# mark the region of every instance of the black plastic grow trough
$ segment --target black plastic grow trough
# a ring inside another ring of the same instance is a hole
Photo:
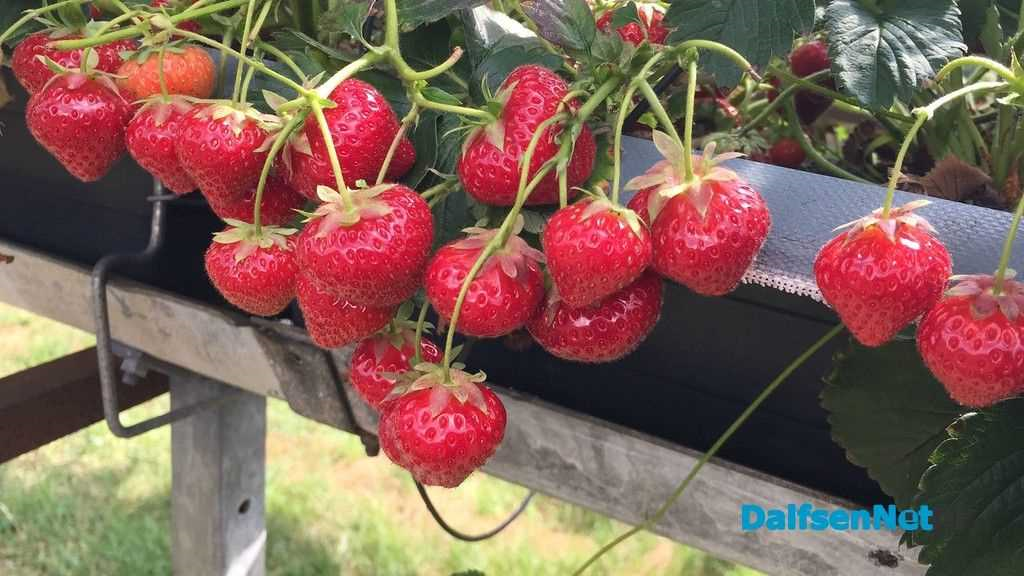
[[[703,298],[673,284],[668,288],[661,322],[646,343],[623,362],[592,367],[558,361],[535,346],[522,353],[509,353],[501,340],[478,343],[469,364],[486,371],[491,382],[525,391],[544,400],[697,450],[705,450],[754,397],[788,363],[838,321],[828,308],[808,297],[748,284],[726,298]],[[85,185],[74,181],[28,134],[23,120],[24,93],[16,92],[17,101],[0,111],[4,127],[0,158],[0,238],[89,266],[108,253],[143,249],[149,236],[151,179],[127,159],[100,183]],[[832,442],[825,412],[818,403],[822,377],[829,371],[831,353],[846,344],[838,340],[796,372],[721,452],[725,459],[846,500],[866,504],[888,501],[865,472],[847,461],[842,450]],[[774,274],[807,293],[811,258],[835,226],[865,214],[880,204],[883,189],[739,160],[732,165],[764,192],[777,223],[762,255],[761,280]],[[168,203],[167,244],[154,264],[128,272],[128,277],[196,300],[225,306],[206,280],[201,259],[211,236],[221,225],[196,194]],[[983,272],[994,268],[1001,231],[1005,230],[1009,214],[940,201],[927,212],[952,250],[958,273]],[[627,177],[640,172],[656,160],[651,142],[631,139],[624,152]]]

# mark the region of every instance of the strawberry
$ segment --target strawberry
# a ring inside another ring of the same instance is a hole
[[[385,184],[371,188],[350,190],[353,211],[346,208],[340,194],[324,186],[319,188],[321,203],[298,238],[298,258],[300,266],[329,290],[350,303],[378,307],[395,305],[409,298],[418,289],[433,240],[433,221],[430,208],[415,192],[400,184]]]
[[[30,98],[26,110],[27,125],[34,138],[74,176],[85,183],[95,181],[103,177],[125,152],[125,129],[132,116],[131,107],[121,96],[112,81],[105,77],[87,75],[76,71],[54,77],[45,87]]]
[[[918,349],[926,365],[955,401],[966,406],[982,408],[1009,397],[1024,393],[1024,325],[1021,318],[1021,310],[1024,305],[1024,283],[1006,279],[998,296],[994,294],[994,278],[990,276],[962,276],[955,279],[961,282],[951,289],[923,318],[917,332]]]
[[[615,29],[620,37],[627,42],[637,46],[648,40],[653,44],[664,44],[670,31],[662,25],[664,14],[654,6],[653,5],[637,6],[637,14],[639,21],[634,21]],[[610,32],[614,10],[608,10],[598,18],[596,24],[598,29],[604,32]]]
[[[267,152],[270,135],[268,131],[279,126],[278,118],[261,114],[251,107],[239,108],[227,102],[195,106],[191,113],[184,118],[177,147],[178,158],[186,172],[199,187],[204,196],[212,203],[221,204],[240,199],[256,186]]]
[[[556,357],[578,362],[598,363],[615,361],[634,351],[653,329],[659,319],[662,303],[662,279],[649,271],[640,276],[636,281],[617,292],[591,305],[574,308],[559,300],[557,290],[552,294],[547,304],[527,325],[529,332],[542,347]]]
[[[229,227],[216,235],[205,255],[205,268],[213,284],[227,301],[248,313],[259,316],[273,316],[283,311],[295,296],[298,268],[294,255],[294,241],[291,237],[297,230],[265,226],[258,230],[252,225],[236,220],[228,220]]]
[[[40,91],[55,74],[38,56],[44,56],[67,69],[80,69],[82,50],[60,51],[51,46],[52,42],[83,38],[79,35],[66,30],[48,30],[31,34],[21,41],[12,54],[11,66],[17,79],[30,95]],[[99,72],[115,73],[122,63],[121,53],[134,50],[138,43],[130,38],[94,47],[91,52],[97,55],[96,63],[91,68]]]
[[[168,94],[186,96],[202,99],[211,97],[216,87],[216,66],[206,50],[197,46],[172,44],[163,48],[163,75]],[[134,99],[142,99],[161,94],[159,49],[147,49],[140,52],[123,63],[118,71],[118,86]]]
[[[880,210],[854,223],[852,227],[833,238],[820,251],[814,263],[814,274],[824,299],[836,312],[858,341],[867,346],[880,346],[934,305],[939,300],[952,269],[951,259],[945,247],[932,235],[934,231],[924,219],[913,213],[914,209],[926,205],[928,201],[916,201],[892,210],[888,218],[882,219]]]
[[[332,91],[329,97],[337,106],[324,111],[346,184],[354,187],[359,180],[374,184],[393,140],[400,129],[399,120],[383,95],[371,85],[358,79],[347,79]],[[303,129],[286,150],[282,159],[294,189],[310,199],[317,200],[317,186],[335,187],[336,183],[321,130],[314,117],[310,116]],[[391,162],[385,179],[395,182],[412,167],[416,158],[415,150],[410,140],[403,136]]]
[[[378,434],[382,450],[394,463],[409,471],[416,480],[423,484],[455,488],[491,457],[503,439],[508,416],[501,401],[483,381],[487,378],[482,372],[472,376],[461,370],[461,365],[456,365],[446,374],[443,368],[422,364],[406,378],[412,382],[399,387],[382,403]]]
[[[476,130],[467,137],[465,147],[458,164],[458,172],[465,190],[479,202],[492,205],[509,206],[513,204],[519,188],[521,159],[537,127],[555,114],[569,89],[564,80],[552,71],[539,65],[524,65],[515,69],[504,81],[497,99],[504,102],[500,116],[494,124]],[[589,128],[584,127],[576,141],[574,150],[567,168],[567,183],[570,188],[582,185],[589,177],[593,169],[596,152],[595,140]],[[530,162],[529,175],[533,176],[543,164],[557,153],[559,146],[557,139],[563,128],[551,125],[541,137]],[[550,204],[558,201],[558,179],[553,169],[535,188],[528,199],[526,204]],[[569,106],[574,108],[579,104],[573,100]]]
[[[520,329],[534,315],[544,296],[544,283],[539,264],[544,258],[543,254],[532,248],[517,235],[509,237],[504,247],[490,256],[471,283],[462,306],[456,329],[462,334],[479,337],[498,337]],[[469,237],[446,245],[439,249],[428,264],[424,282],[427,298],[441,317],[450,321],[460,291],[468,273],[488,242],[496,235],[498,231],[475,228],[468,228]],[[519,234],[521,221],[513,233]]]
[[[772,164],[779,166],[790,168],[799,168],[803,163],[806,157],[803,149],[799,143],[794,138],[780,138],[768,151],[768,161]]]
[[[377,307],[368,307],[349,303],[326,289],[317,281],[304,273],[299,273],[296,284],[296,294],[298,303],[304,319],[306,328],[315,345],[326,349],[339,348],[359,341],[372,335],[386,326],[393,317],[397,307],[393,306]]]
[[[126,142],[128,151],[138,164],[163,183],[163,185],[177,195],[183,195],[196,189],[196,184],[183,168],[178,158],[176,147],[184,119],[191,109],[191,104],[181,98],[172,98],[167,100],[155,100],[147,103],[138,110],[126,128]]]
[[[396,383],[395,379],[387,375],[404,373],[412,369],[411,362],[415,355],[415,332],[408,329],[400,329],[387,334],[379,334],[361,341],[354,351],[350,362],[349,379],[355,389],[368,404],[376,409],[392,390]],[[438,346],[428,339],[422,338],[420,344],[422,362],[437,363],[442,360],[442,353]]]
[[[296,193],[283,179],[278,176],[270,174],[267,180],[262,198],[261,215],[261,222],[266,225],[277,226],[284,225],[294,220],[305,203],[305,198]],[[255,185],[252,190],[240,198],[227,201],[223,203],[217,202],[210,202],[210,209],[222,220],[233,219],[248,222],[252,222],[256,189]]]
[[[657,190],[654,187],[637,190],[627,203],[627,208],[633,211],[649,229],[651,224],[651,220],[648,205],[651,194]]]
[[[151,0],[150,6],[154,8],[164,8],[168,9],[170,14],[174,14],[181,11],[186,6],[195,3],[195,0],[189,0],[185,1],[179,0]],[[195,33],[199,33],[201,29],[199,22],[189,20],[177,23],[176,27],[181,30]]]
[[[793,74],[799,77],[805,77],[820,71],[831,68],[827,45],[820,41],[813,41],[802,45],[791,52],[789,59],[790,69]],[[800,90],[794,96],[794,103],[802,124],[811,124],[831,106],[831,101],[828,97],[806,90]],[[834,90],[836,85],[832,77],[820,82],[825,87]]]
[[[561,298],[569,307],[586,306],[614,293],[635,281],[651,262],[654,253],[649,233],[634,211],[615,206],[605,198],[593,200],[585,200],[557,211],[550,219],[544,229],[542,242],[549,272]]]
[[[717,164],[740,155],[733,152],[715,157],[713,141],[704,150],[703,158],[694,157],[695,180],[688,184],[681,169],[683,150],[664,133],[655,131],[653,140],[666,159],[657,163],[645,174],[630,181],[627,187],[633,189],[648,189],[647,205],[654,248],[653,266],[661,274],[686,286],[698,294],[709,295],[724,295],[737,286],[765,241],[771,225],[771,216],[760,194],[735,173]]]

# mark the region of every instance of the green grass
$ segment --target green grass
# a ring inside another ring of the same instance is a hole
[[[279,401],[268,403],[267,473],[268,573],[274,576],[441,576],[472,569],[503,576],[542,576],[568,573],[601,544],[624,529],[624,525],[583,509],[539,495],[524,515],[504,533],[482,544],[455,542],[435,525],[418,498],[409,476],[382,457],[366,458],[357,438],[298,417]],[[7,576],[153,576],[170,574],[169,540],[170,442],[167,427],[129,441],[113,438],[101,423],[0,466],[0,574]],[[696,550],[644,533],[620,546],[590,575],[755,576],[759,573],[718,560]],[[91,336],[0,305],[0,376],[90,345]],[[483,531],[501,520],[526,495],[526,489],[477,473],[456,491],[431,490],[438,507],[453,525],[470,532]],[[129,421],[166,410],[166,397],[133,409]]]

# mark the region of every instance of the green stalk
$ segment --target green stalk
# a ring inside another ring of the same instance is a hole
[[[719,53],[732,61],[745,72],[755,79],[760,80],[753,67],[742,55],[733,49],[723,44],[708,40],[693,39],[685,41],[672,48],[672,51],[679,55],[685,55],[688,51],[700,49]]]
[[[410,366],[414,367],[422,362],[421,351],[422,333],[424,331],[426,316],[430,306],[428,302],[424,301],[419,313],[416,324],[414,346],[415,351],[413,360]]]
[[[779,93],[775,99],[764,108],[753,118],[740,129],[739,135],[743,135],[759,125],[766,118],[778,109],[784,105],[785,101],[793,95],[796,91],[801,90],[801,86],[797,84],[791,84]],[[830,74],[830,70],[822,70],[806,77],[805,80],[814,81],[825,77]]]
[[[374,52],[367,52],[356,60],[346,65],[330,77],[317,88],[314,93],[325,99],[329,97],[330,93],[343,82],[357,73],[381,60],[382,56]],[[299,94],[306,94],[309,92],[303,89]]]
[[[883,116],[895,120],[906,122],[912,122],[913,118],[907,116],[887,109],[865,110],[855,98],[849,97],[819,84],[808,80],[814,75],[803,78],[795,76],[786,70],[780,68],[776,68],[771,72],[777,76],[788,84],[795,85],[812,92],[825,96],[834,101],[843,102],[853,107],[864,111],[864,113],[871,115]]]
[[[327,149],[329,159],[335,179],[337,190],[341,196],[344,209],[348,212],[354,211],[354,205],[348,189],[345,184],[340,164],[334,144],[333,137],[331,133],[324,114],[321,103],[317,100],[311,100],[310,104],[312,111],[316,119]]]
[[[254,200],[253,217],[253,225],[258,234],[261,230],[261,222],[262,200],[267,180],[275,159],[281,150],[286,144],[291,134],[303,121],[306,117],[306,114],[300,113],[292,117],[289,121],[282,129],[275,139],[262,168]]]
[[[62,40],[53,44],[59,50],[72,50],[105,44],[119,40],[136,37],[142,35],[144,31],[140,25],[136,25],[117,30],[106,34],[71,40]],[[169,17],[170,23],[177,24],[183,21],[204,16],[239,7],[250,0],[225,0],[193,11],[188,11]],[[184,31],[175,31],[175,35],[184,35]]]
[[[241,39],[239,53],[245,56],[248,45],[249,37],[251,30],[253,13],[255,8],[256,0],[250,0],[245,8],[245,20],[243,30],[243,36]],[[239,95],[244,74],[245,67],[241,61],[237,63],[233,90],[232,101],[239,102]]]
[[[840,324],[832,328],[786,367],[751,403],[714,443],[656,512],[643,523],[627,531],[604,546],[574,572],[572,576],[580,576],[602,556],[620,543],[641,531],[648,530],[657,524],[678,500],[701,470],[719,451],[722,447],[776,389],[796,370],[843,330],[844,326]]]
[[[641,92],[648,101],[651,109],[666,132],[678,146],[684,150],[683,167],[688,182],[692,180],[694,176],[693,172],[692,155],[679,135],[670,117],[651,86],[644,78],[636,83]],[[688,107],[686,113],[687,123],[686,130],[692,135],[693,102],[695,101],[695,81],[691,81],[688,87],[687,95]]]
[[[395,154],[408,128],[416,119],[418,115],[418,106],[413,104],[408,114],[402,120],[399,129],[393,138],[377,176],[376,183],[378,186],[383,182]]]
[[[85,3],[89,0],[63,0],[50,5],[26,12],[22,17],[17,20],[0,35],[0,46],[20,28],[38,17],[44,14],[59,10],[70,5],[80,5]]]
[[[692,140],[693,136],[693,123],[697,82],[698,66],[698,53],[694,51],[688,63],[688,80],[686,98],[686,104],[683,147],[684,155],[684,175],[687,182],[693,181],[694,177]],[[649,100],[654,93],[646,80],[647,90],[640,86]]]
[[[873,183],[838,166],[826,158],[814,145],[800,127],[800,123],[792,97],[786,99],[785,106],[787,120],[790,126],[790,133],[794,137],[806,154],[814,163],[827,172],[837,177],[868,184]]]
[[[994,279],[993,294],[997,296],[1001,294],[1004,287],[1006,272],[1008,268],[1010,258],[1012,253],[1013,243],[1016,237],[1024,210],[1024,193],[1019,200],[1007,235],[1005,239],[997,271]]]
[[[398,17],[397,0],[385,0],[385,45],[396,52],[400,52]]]
[[[418,91],[414,91],[412,95],[413,99],[413,104],[421,108],[456,114],[470,118],[480,119],[489,123],[496,120],[492,114],[483,110],[455,105],[441,103],[430,100],[426,98]]]
[[[1009,83],[1003,82],[982,82],[966,86],[942,96],[924,108],[914,109],[916,120],[907,133],[899,151],[891,173],[882,210],[882,219],[887,218],[891,212],[896,186],[901,175],[902,167],[909,149],[919,130],[934,114],[936,110],[948,103],[974,92],[989,90],[997,90],[1009,87]]]
[[[630,107],[636,87],[631,83],[626,89],[624,95],[616,121],[613,138],[613,167],[612,190],[611,199],[614,204],[618,204],[621,185],[621,168],[622,140],[625,122],[630,112]]]
[[[985,57],[977,56],[965,56],[956,59],[946,64],[936,75],[934,79],[935,82],[941,82],[947,76],[954,71],[965,66],[971,65],[986,69],[995,73],[1008,83],[1015,84],[1020,82],[1012,70],[1000,63]]]
[[[301,81],[305,81],[306,77],[305,72],[298,66],[296,62],[283,51],[272,45],[262,41],[257,41],[256,46],[263,51],[287,66]]]

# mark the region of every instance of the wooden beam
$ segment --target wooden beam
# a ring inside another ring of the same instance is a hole
[[[0,464],[104,419],[95,348],[81,351],[0,379]],[[119,392],[123,408],[128,408],[142,403],[167,391],[167,380],[156,373],[131,385],[120,384]]]
[[[509,412],[507,435],[497,454],[485,465],[486,472],[635,525],[656,508],[701,455],[694,451],[501,388],[497,390]],[[786,504],[808,502],[816,506],[857,508],[852,504],[719,459],[706,466],[686,497],[668,513],[655,532],[774,575],[819,576],[855,574],[921,576],[926,570],[898,548],[898,535],[890,532],[741,532],[740,504],[753,503],[768,508],[784,508]],[[304,361],[270,331],[245,325],[242,317],[130,282],[114,282],[110,289],[113,337],[150,355],[257,394],[285,398],[298,408],[312,403],[293,398],[298,393],[326,399],[330,394],[319,362]],[[0,300],[90,331],[88,272],[80,267],[1,241],[0,252],[14,254],[16,260],[0,274]],[[358,427],[376,431],[374,413],[346,386]],[[341,414],[324,412],[313,416],[340,429],[351,429],[353,423]],[[344,371],[351,349],[335,351],[335,364]]]

